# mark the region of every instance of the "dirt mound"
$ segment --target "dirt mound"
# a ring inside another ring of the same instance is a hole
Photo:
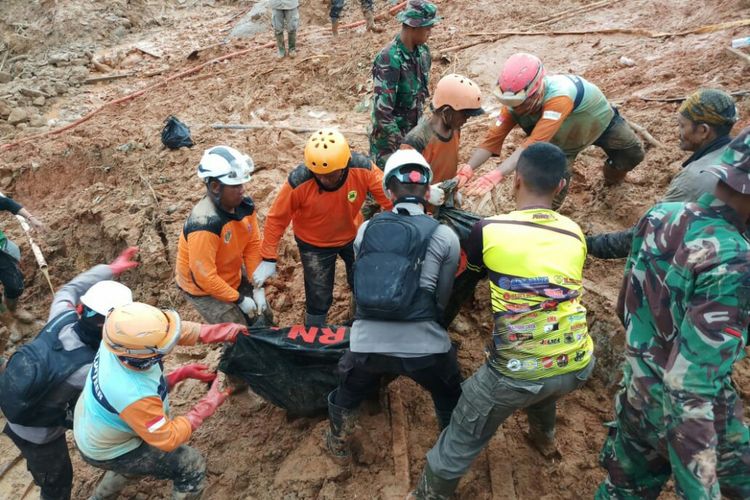
[[[56,287],[93,264],[108,261],[127,245],[140,245],[141,268],[123,278],[141,300],[178,309],[189,319],[199,319],[172,284],[176,244],[184,219],[204,191],[193,171],[203,149],[221,142],[250,153],[258,166],[249,190],[257,205],[262,222],[281,183],[300,159],[305,136],[277,126],[313,127],[330,124],[345,129],[355,151],[366,151],[371,61],[378,50],[398,31],[397,21],[388,20],[384,35],[367,34],[361,28],[343,34],[337,43],[328,36],[326,4],[304,2],[298,59],[277,61],[273,49],[261,49],[205,68],[121,105],[111,106],[68,133],[33,141],[0,154],[0,189],[22,202],[51,226],[42,242]],[[489,93],[503,59],[518,49],[537,53],[551,72],[575,72],[598,84],[627,118],[643,126],[666,147],[649,146],[646,159],[620,187],[604,188],[601,175],[602,153],[594,148],[583,152],[574,166],[573,186],[562,210],[589,232],[619,229],[631,224],[658,198],[687,155],[677,148],[676,103],[643,101],[640,97],[685,95],[701,85],[738,91],[750,76],[743,64],[724,51],[730,40],[743,34],[741,28],[697,35],[652,38],[629,34],[542,36],[512,36],[456,51],[441,51],[507,30],[577,30],[624,27],[671,33],[749,16],[748,2],[722,0],[703,10],[684,0],[618,2],[538,27],[540,20],[585,4],[571,0],[499,4],[488,1],[438,1],[443,21],[433,32],[433,85],[444,73],[461,72],[475,79],[485,91],[487,108],[498,107]],[[0,84],[0,140],[7,142],[47,129],[52,119],[64,124],[109,101],[214,57],[270,41],[269,33],[221,45],[231,28],[251,6],[249,2],[123,1],[102,3],[85,0],[30,2],[5,0],[0,19],[5,52],[0,52],[0,72],[10,72],[12,81]],[[397,498],[413,485],[438,432],[429,396],[408,380],[394,382],[380,404],[363,409],[357,434],[357,464],[348,472],[333,464],[319,447],[325,423],[319,419],[289,419],[283,411],[245,396],[235,397],[199,430],[190,443],[207,455],[209,466],[209,498]],[[586,307],[600,362],[593,382],[560,403],[558,437],[563,460],[547,462],[523,441],[524,415],[511,417],[460,485],[458,498],[589,498],[603,475],[596,458],[605,434],[602,423],[610,417],[623,337],[612,311],[622,273],[622,262],[588,261]],[[282,325],[302,319],[304,296],[297,247],[288,231],[280,246],[279,276],[268,285],[268,297]],[[487,289],[482,286],[451,328],[465,376],[484,362],[480,352],[490,330]],[[13,221],[8,216],[3,226],[21,245],[28,289],[23,299],[41,318],[46,314],[50,293]],[[195,148],[165,151],[158,136],[164,119],[173,113],[191,127]],[[73,450],[76,479],[74,497],[85,498],[101,473],[84,464]],[[142,500],[169,496],[165,482],[145,481],[129,487],[126,494]],[[205,388],[188,382],[173,394],[174,413],[184,413]],[[170,365],[199,360],[216,363],[219,352],[201,347],[178,350]],[[0,495],[9,496],[29,484],[20,462],[0,482]],[[462,135],[464,159],[481,140],[488,118],[469,124]],[[340,268],[335,301],[329,318],[332,323],[346,318],[348,294]],[[512,206],[507,182],[481,210],[486,214],[506,210]],[[262,128],[248,131],[213,130],[216,123],[251,123]],[[133,76],[84,85],[86,78],[132,72]],[[740,98],[741,127],[748,125],[749,100]],[[349,1],[345,21],[360,19],[358,4]],[[31,115],[17,125],[6,120],[18,108]],[[15,451],[2,440],[1,461],[11,460]],[[743,363],[736,378],[747,386],[750,368]],[[185,56],[196,47],[208,47],[190,61]],[[129,49],[142,42],[153,55]],[[391,4],[377,0],[376,10],[383,11]],[[620,63],[622,55],[634,61],[633,67]],[[32,126],[32,116],[40,116],[44,124]],[[517,145],[521,135],[514,133],[508,144]],[[60,51],[71,55],[68,59],[53,58]]]

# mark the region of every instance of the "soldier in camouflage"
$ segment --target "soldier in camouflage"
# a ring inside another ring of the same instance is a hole
[[[609,474],[596,493],[596,499],[656,499],[672,474],[678,496],[691,499],[750,498],[750,434],[743,420],[743,408],[731,378],[734,363],[744,357],[750,319],[750,244],[744,236],[750,215],[750,128],[746,128],[727,148],[719,164],[705,170],[719,178],[714,194],[705,194],[695,203],[664,203],[652,208],[637,226],[617,310],[627,330],[626,360],[622,387],[616,399],[616,417],[599,458]]]
[[[715,89],[701,89],[688,97],[680,107],[677,118],[680,132],[680,149],[694,153],[682,164],[682,169],[672,180],[661,202],[687,202],[696,201],[703,193],[712,193],[716,185],[716,177],[704,172],[707,167],[715,164],[724,152],[731,139],[730,132],[738,117],[734,99],[728,93]],[[595,235],[586,237],[589,255],[604,259],[626,258],[632,245],[634,227],[622,231]]]
[[[416,126],[421,116],[429,94],[428,87],[431,58],[430,51],[426,44],[433,26],[439,22],[440,18],[436,16],[437,10],[435,5],[425,0],[410,0],[405,10],[400,13],[397,18],[402,24],[401,32],[389,44],[385,46],[375,58],[372,70],[374,85],[373,107],[371,116],[372,126],[370,137],[370,157],[382,170],[388,157],[399,148],[405,135]]]

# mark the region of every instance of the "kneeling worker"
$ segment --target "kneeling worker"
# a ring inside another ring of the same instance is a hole
[[[211,416],[230,394],[219,389],[218,380],[201,365],[188,365],[164,376],[162,360],[177,345],[194,345],[199,341],[203,343],[234,342],[239,334],[247,334],[247,327],[234,323],[210,325],[182,321],[175,311],[158,309],[149,305],[136,302],[113,310],[107,317],[102,331],[102,345],[98,351],[75,409],[74,433],[76,444],[84,460],[91,465],[107,471],[92,497],[99,500],[116,498],[132,476],[149,476],[173,481],[173,499],[199,499],[202,494],[206,467],[204,458],[198,451],[184,444],[207,417]],[[179,382],[188,378],[213,382],[207,394],[184,416],[170,418],[168,391]]]

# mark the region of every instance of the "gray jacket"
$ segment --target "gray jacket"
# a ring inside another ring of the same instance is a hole
[[[80,297],[92,286],[99,281],[113,279],[113,274],[108,265],[100,264],[79,275],[59,289],[55,295],[51,306],[47,322],[66,311],[75,308],[80,301]],[[49,427],[31,427],[7,422],[13,432],[25,440],[37,444],[49,443],[65,433],[66,428],[61,426]],[[76,371],[65,380],[49,397],[57,401],[70,401],[75,399],[82,390],[91,364],[89,363]],[[61,330],[58,337],[66,351],[71,351],[84,345],[73,328],[76,323],[71,323]]]
[[[415,357],[448,352],[451,346],[447,331],[435,321],[404,322],[394,321],[356,320],[351,328],[350,337],[350,351],[360,353],[377,353],[400,357]],[[428,246],[420,277],[420,287],[436,293],[438,305],[444,310],[449,300],[459,260],[460,248],[458,237],[449,227],[442,225],[435,230]],[[405,209],[411,214],[424,214],[423,206],[413,203],[400,203],[392,210]],[[358,253],[364,232],[368,224],[366,221],[358,230],[354,243],[355,253]]]

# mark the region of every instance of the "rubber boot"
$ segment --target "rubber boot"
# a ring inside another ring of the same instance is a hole
[[[411,497],[421,500],[447,500],[451,498],[456,489],[460,479],[447,480],[439,477],[432,471],[428,462],[426,462],[425,467],[418,483],[416,490],[411,493]]]
[[[280,59],[285,57],[286,53],[284,37],[284,32],[276,32],[275,35],[277,46],[278,52],[277,57]]]
[[[618,184],[622,182],[625,178],[627,174],[627,171],[617,170],[612,164],[611,160],[607,159],[603,166],[603,170],[604,184],[609,186]]]
[[[331,28],[333,37],[338,37],[338,26],[339,22],[336,18],[336,20],[332,19],[331,22]]]
[[[296,31],[288,31],[288,54],[290,58],[296,58],[296,41],[297,35]]]
[[[326,321],[326,315],[316,315],[305,313],[305,320],[304,322],[305,326],[321,326],[325,325]]]
[[[26,324],[31,324],[36,319],[34,315],[27,311],[17,306],[17,299],[12,299],[5,297],[5,304],[8,310],[14,315],[16,319]]]
[[[356,414],[354,411],[339,406],[333,403],[338,389],[337,389],[328,394],[328,410],[330,427],[326,434],[326,447],[334,461],[342,465],[350,464],[351,460],[351,453],[348,439],[353,431]]]
[[[122,491],[132,479],[121,474],[111,471],[107,471],[97,486],[93,495],[89,500],[113,500],[117,499]]]
[[[375,33],[383,33],[383,28],[376,25],[374,18],[374,14],[372,10],[365,10],[363,12],[366,22],[366,30]]]
[[[435,408],[436,417],[441,431],[445,429],[450,423],[452,412],[452,410],[440,410]]]
[[[554,438],[554,430],[548,433],[540,430],[533,426],[529,426],[529,432],[524,435],[530,444],[541,454],[546,458],[563,458],[556,446]]]

